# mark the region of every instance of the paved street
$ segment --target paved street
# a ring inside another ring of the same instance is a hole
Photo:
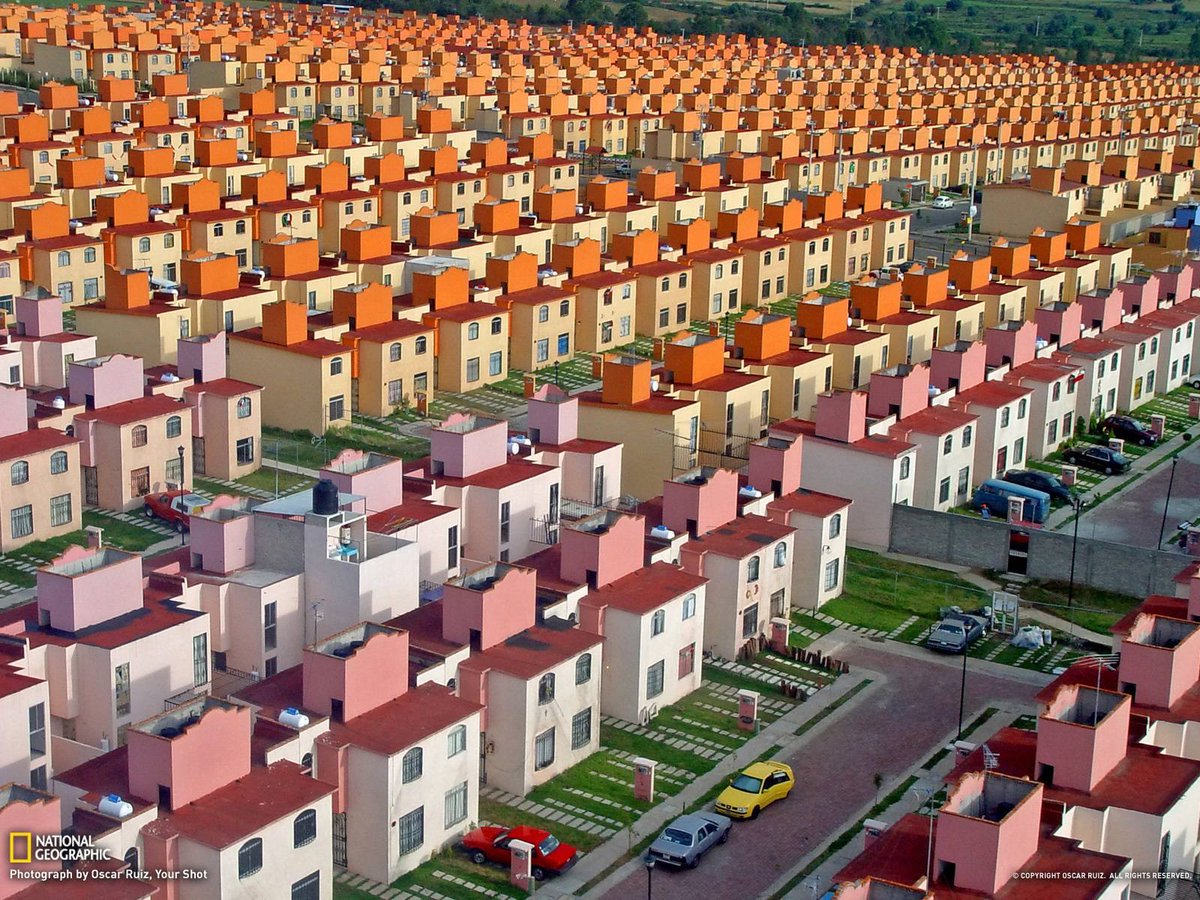
[[[789,800],[766,810],[757,821],[736,823],[729,844],[712,853],[695,871],[655,871],[652,895],[658,900],[693,900],[698,895],[757,898],[808,853],[844,829],[850,820],[875,799],[874,774],[881,773],[886,784],[924,761],[957,726],[960,670],[959,660],[934,657],[921,650],[900,645],[855,642],[833,653],[858,670],[871,670],[881,676],[844,707],[806,733],[804,745],[787,760],[796,773],[797,787]],[[977,671],[968,675],[965,724],[989,705],[1028,703],[1044,679],[1016,669],[1009,675],[997,666],[990,666],[986,675]],[[639,864],[628,876],[604,895],[619,900],[645,894],[647,875]]]
[[[1080,514],[1079,536],[1137,547],[1154,548],[1158,539],[1172,466],[1170,462],[1164,462],[1119,494],[1108,499],[1094,509]],[[1181,452],[1178,456],[1164,543],[1176,534],[1178,523],[1200,519],[1200,440]],[[1055,530],[1069,532],[1072,526],[1068,516]]]

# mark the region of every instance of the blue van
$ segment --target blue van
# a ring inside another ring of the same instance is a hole
[[[986,509],[990,515],[1007,519],[1010,498],[1016,497],[1024,501],[1023,520],[1039,524],[1045,522],[1050,510],[1050,495],[1045,492],[1000,480],[994,479],[983,482],[975,491],[971,503],[972,508],[982,511]]]

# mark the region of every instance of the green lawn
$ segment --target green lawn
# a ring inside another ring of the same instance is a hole
[[[315,483],[313,479],[306,476],[273,468],[269,466],[263,466],[262,468],[241,478],[236,479],[237,483],[248,487],[264,491],[273,495],[277,488],[280,495],[285,495],[311,486]]]
[[[332,892],[334,900],[377,900],[375,895],[357,888],[335,881]]]
[[[1081,627],[1104,634],[1120,619],[1139,603],[1138,598],[1076,584],[1070,615],[1067,606],[1067,584],[1060,582],[1027,582],[1021,586],[1020,594],[1023,601],[1074,622]]]
[[[480,821],[510,826],[527,825],[543,828],[548,824],[543,819],[530,813],[481,797],[479,803],[479,815]],[[582,850],[587,851],[599,846],[602,840],[594,835],[552,822],[553,833],[562,840]]]
[[[263,446],[271,448],[269,457],[275,459],[273,441],[280,441],[278,457],[280,462],[316,469],[325,465],[344,449],[351,448],[377,452],[406,459],[417,459],[429,453],[429,441],[394,433],[387,433],[377,428],[359,424],[353,424],[342,428],[331,429],[320,442],[314,442],[312,434],[302,431],[291,432],[273,428],[263,427]]]
[[[11,559],[19,558],[38,566],[48,563],[72,545],[87,546],[87,535],[83,528],[57,537],[25,545],[7,556],[0,556],[0,580],[22,587],[32,587],[36,581],[36,576],[11,565]],[[170,537],[117,519],[93,510],[85,510],[83,514],[83,526],[96,526],[104,529],[103,538],[105,546],[132,552],[142,552],[152,545]]]
[[[392,887],[403,890],[423,887],[455,900],[480,900],[485,894],[470,886],[462,885],[439,876],[438,873],[456,877],[494,892],[497,896],[518,898],[526,895],[509,883],[505,872],[497,866],[472,864],[460,851],[449,848],[440,852],[427,862],[393,882]]]

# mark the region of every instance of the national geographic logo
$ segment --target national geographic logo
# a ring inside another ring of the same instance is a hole
[[[106,848],[95,846],[89,836],[49,834],[37,836],[30,832],[10,832],[8,842],[9,864],[14,865],[24,865],[37,863],[60,862],[66,864],[101,861],[111,859],[111,854]]]

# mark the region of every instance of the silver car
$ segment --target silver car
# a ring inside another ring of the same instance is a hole
[[[715,813],[701,812],[681,816],[668,825],[649,847],[646,853],[646,859],[656,864],[693,868],[697,866],[704,853],[717,844],[726,842],[731,828],[731,818]]]

